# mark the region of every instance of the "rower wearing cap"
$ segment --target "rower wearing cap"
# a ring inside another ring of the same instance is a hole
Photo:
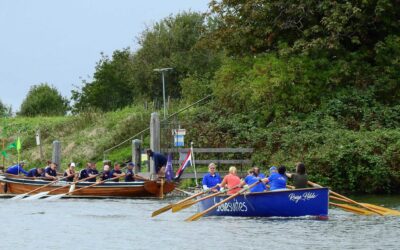
[[[133,162],[129,162],[127,167],[125,178],[125,182],[131,182],[135,181],[133,167],[134,169],[135,164]]]
[[[18,174],[22,173],[26,175],[29,173],[23,169],[23,168],[25,164],[24,160],[23,162],[22,160],[20,163],[15,165],[8,168],[6,172],[7,174],[20,175]]]
[[[45,170],[45,175],[44,177],[49,179],[53,179],[53,180],[57,179],[57,174],[56,170],[57,164],[54,162],[53,161],[50,165],[50,167]]]
[[[63,176],[68,178],[64,179],[69,182],[73,182],[74,181],[75,173],[75,164],[76,163],[72,162],[68,164],[68,168],[65,171]]]

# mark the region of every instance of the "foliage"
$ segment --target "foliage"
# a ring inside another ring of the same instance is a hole
[[[0,117],[12,116],[10,115],[12,115],[12,111],[11,106],[9,106],[5,105],[0,99]]]
[[[131,89],[130,84],[132,80],[132,63],[131,52],[127,49],[114,51],[111,59],[102,53],[102,57],[96,66],[96,70],[93,77],[94,78],[92,82],[83,81],[83,87],[80,89],[72,91],[72,98],[75,102],[74,107],[74,112],[84,111],[89,108],[96,108],[105,111],[110,111],[125,107],[133,102],[133,89]]]
[[[68,100],[66,98],[62,97],[58,90],[54,87],[50,86],[46,83],[41,84],[32,86],[30,90],[21,105],[18,115],[23,116],[40,116],[38,115],[47,116],[56,116],[65,115],[69,108]]]

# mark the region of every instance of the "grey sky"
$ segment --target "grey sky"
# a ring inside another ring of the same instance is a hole
[[[138,49],[136,39],[144,28],[165,17],[185,10],[200,11],[207,11],[209,0],[149,0],[145,1],[129,0],[37,0],[33,1],[25,0],[0,0],[0,100],[7,105],[12,105],[13,111],[19,110],[20,105],[32,85],[46,82],[57,87],[63,95],[69,97],[74,85],[81,85],[82,79],[90,79],[94,71],[95,64],[100,58],[100,51],[110,56],[114,50],[129,47],[133,49]]]

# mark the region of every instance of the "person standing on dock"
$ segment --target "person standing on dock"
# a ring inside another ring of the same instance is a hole
[[[43,168],[33,168],[29,170],[26,176],[29,177],[41,177],[43,173],[44,169],[43,171]]]
[[[119,163],[115,163],[114,165],[114,169],[113,170],[112,169],[110,174],[111,178],[119,177],[123,177],[124,175],[120,169],[120,165]],[[117,178],[112,181],[116,182],[119,182],[119,178]]]
[[[148,149],[147,152],[148,157],[153,159],[154,163],[155,171],[159,178],[160,177],[165,177],[166,166],[167,162],[167,158],[163,155],[159,153],[155,152],[154,152],[150,149]]]
[[[125,182],[131,182],[135,181],[135,176],[133,170],[133,169],[135,165],[133,162],[129,162],[128,165],[125,175]]]
[[[216,166],[214,163],[210,163],[208,167],[209,173],[205,174],[202,181],[203,189],[206,190],[207,190],[215,186],[220,183],[221,183],[221,178],[219,174],[217,173],[216,172]],[[214,188],[210,191],[214,192],[218,192],[219,188]]]
[[[22,173],[26,175],[27,175],[27,173],[23,168],[25,164],[24,160],[23,162],[22,160],[20,163],[15,165],[8,168],[6,172],[7,174],[20,175],[18,174]]]
[[[93,176],[94,177],[87,180],[90,182],[96,182],[96,178],[99,173],[97,169],[96,168],[96,163],[92,162],[90,165],[90,168],[87,170],[88,174],[89,177]]]

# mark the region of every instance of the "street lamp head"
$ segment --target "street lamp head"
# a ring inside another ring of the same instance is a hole
[[[153,71],[159,72],[163,72],[174,69],[172,68],[156,68],[158,69],[153,69]]]

